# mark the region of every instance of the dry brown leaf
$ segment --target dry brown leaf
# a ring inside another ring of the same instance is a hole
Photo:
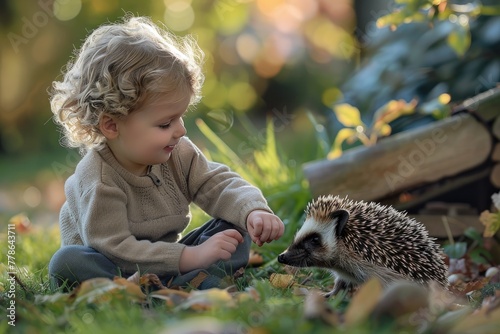
[[[361,286],[359,290],[354,295],[346,311],[345,316],[345,321],[346,325],[353,325],[359,323],[367,318],[371,314],[375,307],[382,294],[382,286],[379,280],[375,278],[373,278]]]
[[[292,275],[296,275],[300,270],[300,268],[299,267],[295,267],[287,265],[285,265],[284,268],[284,270],[287,274]]]
[[[374,319],[392,318],[395,319],[401,316],[406,315],[428,306],[428,290],[420,285],[411,282],[403,281],[392,283],[383,293],[371,314]]]
[[[146,300],[146,296],[143,291],[142,291],[140,286],[122,277],[114,277],[113,282],[120,286],[123,286],[128,295],[135,298],[138,301],[142,302]]]
[[[269,279],[272,286],[278,288],[282,289],[286,289],[290,287],[294,284],[294,276],[285,274],[272,273]]]
[[[141,276],[139,282],[141,286],[145,286],[147,287],[152,286],[156,288],[162,289],[165,288],[158,276],[156,274],[148,273],[150,274],[145,274]]]
[[[478,311],[468,315],[468,316],[461,319],[454,325],[449,333],[487,333],[496,334],[499,332],[500,324],[500,308],[497,308],[489,312],[485,309],[481,309]]]
[[[249,258],[248,265],[253,266],[258,266],[263,264],[264,262],[264,260],[262,256],[258,253],[255,250],[251,249]]]
[[[107,278],[94,278],[82,282],[74,291],[73,289],[72,295],[75,299],[75,303],[85,302],[89,303],[102,302],[109,301],[111,297],[111,291],[116,290],[118,285],[111,280]]]
[[[32,229],[32,225],[30,220],[25,214],[21,213],[14,216],[9,220],[9,224],[14,224],[16,232],[23,233],[27,233],[31,231]]]
[[[180,306],[185,309],[191,309],[195,310],[200,311],[208,310],[212,308],[220,305],[229,306],[234,306],[235,304],[233,299],[231,295],[225,290],[214,288],[213,289],[203,290],[195,290],[190,293],[190,295]]]
[[[180,305],[181,304],[190,296],[190,293],[184,291],[165,288],[152,292],[149,296],[153,298],[165,300],[166,304],[171,307]]]
[[[306,296],[304,303],[304,317],[309,320],[318,319],[331,326],[337,326],[340,322],[337,314],[333,313],[328,305],[324,296],[321,292],[316,290],[311,290]]]
[[[201,284],[208,276],[209,275],[205,272],[199,272],[197,276],[192,279],[189,283],[189,285],[193,288],[198,288]]]
[[[245,272],[245,268],[243,267],[240,268],[234,272],[233,277],[235,279],[239,278],[243,276],[244,276]]]

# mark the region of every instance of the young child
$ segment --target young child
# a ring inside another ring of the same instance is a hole
[[[178,286],[186,285],[203,270],[207,275],[199,289],[217,287],[222,276],[229,275],[248,263],[251,240],[260,246],[279,238],[284,232],[283,222],[272,213],[260,191],[224,165],[208,161],[199,149],[187,138],[182,118],[189,107],[198,103],[204,77],[201,71],[202,52],[193,39],[177,37],[153,24],[148,18],[129,17],[122,23],[101,26],[88,37],[72,62],[68,65],[62,81],[54,83],[50,101],[55,121],[61,125],[68,145],[80,149],[84,156],[65,184],[66,201],[60,211],[61,247],[50,260],[49,275],[59,285],[66,284],[70,286],[94,277],[132,276],[135,272],[157,274],[163,282]],[[180,233],[188,226],[191,216],[188,206],[192,201],[214,218],[180,240]]]

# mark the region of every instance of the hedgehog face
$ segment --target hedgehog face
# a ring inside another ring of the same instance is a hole
[[[346,210],[338,210],[328,215],[330,220],[328,222],[324,219],[318,222],[313,215],[308,217],[295,237],[294,241],[286,251],[279,255],[278,260],[281,263],[298,267],[323,267],[332,268],[335,262],[338,237],[347,222],[349,215]]]

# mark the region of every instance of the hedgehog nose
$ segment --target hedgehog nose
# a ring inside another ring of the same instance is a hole
[[[283,253],[279,255],[278,258],[278,262],[280,263],[284,263],[285,260],[284,255]]]

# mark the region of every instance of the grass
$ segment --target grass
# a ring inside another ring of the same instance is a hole
[[[37,333],[189,333],[201,329],[215,333],[355,333],[432,332],[437,328],[444,332],[453,327],[453,321],[439,319],[444,315],[461,324],[471,316],[468,307],[463,307],[466,313],[457,315],[446,310],[428,307],[423,318],[416,321],[404,316],[388,322],[369,321],[370,305],[382,296],[380,291],[370,282],[351,299],[350,295],[340,294],[326,301],[322,298],[314,299],[307,291],[319,290],[328,291],[333,284],[329,274],[321,270],[301,270],[291,274],[276,261],[276,256],[288,246],[303,219],[303,211],[310,196],[298,166],[289,164],[289,158],[281,154],[274,136],[273,122],[268,122],[265,128],[265,139],[246,143],[255,149],[246,156],[233,147],[229,147],[201,120],[197,124],[209,142],[211,158],[229,165],[262,190],[270,205],[286,224],[285,235],[279,240],[256,249],[262,256],[264,263],[260,266],[247,268],[241,277],[231,279],[234,290],[201,291],[187,290],[188,295],[181,298],[171,294],[160,299],[150,290],[138,291],[111,281],[101,282],[88,290],[66,293],[49,285],[47,268],[51,255],[58,249],[60,242],[57,226],[49,228],[34,227],[28,230],[16,229],[15,258],[16,283],[11,284],[7,259],[8,247],[1,248],[2,262],[0,266],[0,308],[6,311],[13,299],[16,304],[15,327],[10,326],[3,315],[0,324],[0,332]],[[487,332],[492,321],[476,317],[475,333]],[[194,207],[192,228],[207,220],[208,216]],[[8,231],[5,223],[0,228],[0,240],[8,240]],[[293,284],[279,284],[271,278],[277,274],[280,278],[289,279]],[[493,295],[499,286],[490,287],[486,294]],[[410,297],[403,306],[412,308]],[[246,124],[247,132],[256,131]],[[144,293],[144,297],[138,301],[137,295]],[[15,300],[8,295],[15,291]],[[499,319],[498,309],[492,312]],[[481,308],[481,301],[475,307]]]

